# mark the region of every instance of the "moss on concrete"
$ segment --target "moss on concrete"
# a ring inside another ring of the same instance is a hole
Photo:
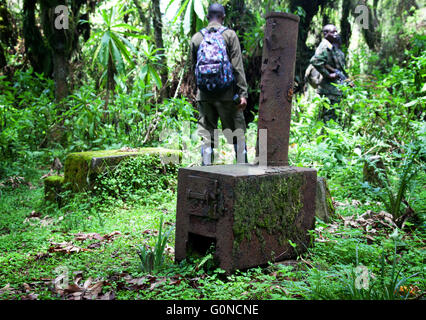
[[[296,224],[296,218],[303,206],[303,202],[301,188],[305,182],[302,174],[292,174],[286,175],[274,175],[259,177],[251,177],[247,179],[242,179],[238,181],[235,187],[234,224],[233,223],[234,243],[234,252],[236,253],[240,245],[244,241],[250,241],[255,234],[264,249],[265,243],[262,231],[272,234],[278,235],[278,240],[281,245],[285,244],[289,239],[293,241],[300,232]]]
[[[45,199],[53,202],[57,201],[59,195],[64,189],[64,177],[62,176],[50,176],[46,178],[45,177],[44,182]]]
[[[104,171],[105,168],[117,165],[121,161],[126,158],[144,155],[158,156],[165,162],[171,159],[176,161],[182,159],[182,152],[178,150],[173,150],[162,148],[142,148],[137,151],[130,151],[130,152],[118,150],[107,150],[72,153],[68,155],[65,161],[65,183],[69,183],[74,192],[84,191],[92,187],[93,182],[98,174]],[[94,159],[100,160],[95,162]]]

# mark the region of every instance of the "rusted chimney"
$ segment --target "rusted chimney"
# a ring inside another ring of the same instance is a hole
[[[292,99],[293,95],[294,72],[296,56],[299,17],[291,14],[274,12],[267,15],[262,59],[259,110],[258,129],[267,129],[267,166],[288,166],[288,154]]]

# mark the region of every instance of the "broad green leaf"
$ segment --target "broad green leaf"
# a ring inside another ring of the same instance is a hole
[[[128,37],[132,37],[134,38],[146,40],[150,40],[152,38],[150,37],[145,35],[139,34],[135,34],[127,32],[118,32],[121,34]]]
[[[118,23],[120,24],[116,24],[110,27],[113,28],[122,28],[133,31],[140,33],[144,32],[138,28],[135,27],[125,23]]]
[[[130,48],[132,52],[137,53],[137,50],[136,49],[130,41],[124,37],[119,34],[115,34],[121,41],[121,42],[129,48]]]
[[[117,35],[113,33],[111,33],[112,40],[113,40],[115,44],[118,48],[120,52],[131,65],[133,67],[134,67],[134,63],[126,47],[121,40],[119,35]]]
[[[181,8],[176,15],[173,21],[173,24],[176,23],[177,20],[181,15],[188,5],[188,2],[191,0],[185,0],[185,1]],[[192,3],[192,0],[191,1]]]
[[[110,23],[109,25],[109,19],[110,21],[107,11],[104,9],[102,9],[102,17],[106,25],[109,27]]]
[[[196,14],[200,20],[204,20],[205,18],[205,10],[204,1],[194,1],[193,7],[194,5],[194,10]]]
[[[106,66],[108,62],[109,48],[109,44],[111,40],[111,35],[109,31],[107,31],[102,38],[100,45],[99,58],[99,62],[104,66]]]
[[[113,60],[118,72],[120,73],[124,72],[124,62],[122,56],[122,54],[118,48],[115,41],[111,41],[110,46],[111,44],[111,48]]]
[[[176,0],[170,0],[165,10],[167,12],[170,7],[174,2]]]
[[[147,76],[148,71],[148,67],[149,66],[145,65],[141,68],[140,73],[140,77],[144,82],[145,80],[145,79]]]
[[[194,0],[189,0],[188,6],[186,10],[184,19],[183,24],[184,33],[187,34],[189,34],[191,30],[191,23],[193,16],[193,7]]]
[[[162,83],[159,75],[157,71],[153,67],[148,65],[148,69],[150,74],[154,80],[156,84],[159,89],[162,87]]]

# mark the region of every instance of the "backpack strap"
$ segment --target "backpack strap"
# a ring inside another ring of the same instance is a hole
[[[218,30],[222,35],[224,31],[228,30],[228,28],[226,27],[222,27],[224,26],[220,27],[220,29]]]
[[[212,29],[216,31],[216,32],[219,31],[221,35],[222,34],[224,34],[222,33],[229,29],[230,28],[226,27],[223,26],[218,29],[212,28],[211,29],[212,31]],[[208,28],[204,28],[199,31],[202,35],[204,39],[205,35],[205,34],[210,32],[210,30],[206,29]]]
[[[206,33],[208,33],[208,32],[207,28],[204,28],[199,31],[203,37],[204,38]]]

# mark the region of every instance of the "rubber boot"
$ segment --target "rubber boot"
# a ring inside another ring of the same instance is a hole
[[[202,162],[202,166],[208,166],[212,165],[213,161],[213,148],[209,147],[202,146],[201,149]]]
[[[247,152],[247,148],[245,142],[244,144],[243,153],[239,158],[238,149],[238,145],[236,144],[234,144],[234,148],[236,159],[237,164],[239,163],[248,163]],[[240,162],[238,160],[242,158],[244,160],[240,160]]]

